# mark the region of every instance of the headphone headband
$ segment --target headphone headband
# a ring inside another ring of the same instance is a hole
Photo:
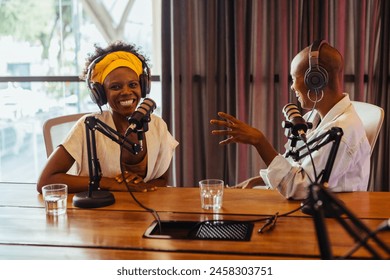
[[[100,56],[99,56],[92,61],[89,65],[87,69],[86,82],[89,89],[91,89],[91,87],[93,83],[91,80],[92,74],[92,72],[98,62],[100,62],[108,53],[107,54]]]
[[[319,64],[319,60],[320,50],[321,46],[327,42],[324,40],[315,40],[310,47],[309,56],[309,68],[313,68],[318,66]]]

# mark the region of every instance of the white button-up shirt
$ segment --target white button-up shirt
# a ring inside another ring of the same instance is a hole
[[[308,116],[313,124],[313,129],[307,131],[306,135],[307,139],[307,143],[329,131],[333,127],[338,127],[342,129],[343,134],[328,182],[330,190],[336,192],[363,191],[367,190],[370,172],[370,145],[367,139],[363,125],[354,108],[347,93],[344,98],[334,106],[320,122],[319,114],[315,110],[311,116],[309,111],[304,117],[307,121]],[[285,155],[278,155],[271,163],[267,169],[260,170],[260,175],[268,187],[275,188],[285,197],[289,199],[303,199],[307,197],[308,193],[308,188],[315,179],[315,169],[317,176],[324,170],[329,157],[333,141],[316,151],[312,152],[314,167],[309,156],[303,158],[296,163],[292,157],[285,157],[291,143],[290,139],[285,146],[286,150]],[[296,145],[297,149],[304,145],[303,141],[298,141]],[[308,150],[304,149],[301,153]]]

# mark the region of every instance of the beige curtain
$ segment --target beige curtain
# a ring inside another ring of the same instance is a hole
[[[209,119],[217,117],[217,111],[225,111],[262,130],[281,153],[286,139],[281,124],[283,117],[280,110],[288,102],[297,102],[289,89],[291,81],[289,74],[290,62],[296,53],[316,39],[323,38],[341,51],[345,61],[345,89],[353,100],[365,101],[379,105],[388,111],[389,103],[389,35],[390,1],[382,0],[358,1],[348,0],[195,0],[162,0],[162,34],[163,72],[162,76],[163,116],[180,145],[177,150],[172,167],[171,185],[180,186],[195,186],[203,178],[221,178],[231,185],[258,174],[258,170],[265,166],[254,149],[245,145],[232,144],[224,147],[217,143],[222,139],[212,135]],[[372,183],[376,190],[389,190],[389,147],[388,122],[386,119],[372,159]]]

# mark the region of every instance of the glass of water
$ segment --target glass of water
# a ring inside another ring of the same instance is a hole
[[[217,210],[221,209],[222,205],[223,197],[224,186],[224,182],[223,180],[215,179],[206,179],[199,182],[200,194],[201,203],[201,207],[206,210],[212,209],[213,210]]]
[[[61,215],[66,213],[67,208],[67,204],[68,186],[65,184],[51,184],[47,185],[42,188],[42,192],[45,204],[46,212],[46,214],[56,216]]]

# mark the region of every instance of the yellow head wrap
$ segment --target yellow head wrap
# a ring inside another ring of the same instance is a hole
[[[102,84],[109,73],[115,69],[121,67],[127,67],[131,69],[139,76],[143,73],[142,63],[140,59],[135,55],[129,52],[123,51],[119,51],[107,54],[103,59],[96,64],[93,70],[91,78],[92,81]]]

